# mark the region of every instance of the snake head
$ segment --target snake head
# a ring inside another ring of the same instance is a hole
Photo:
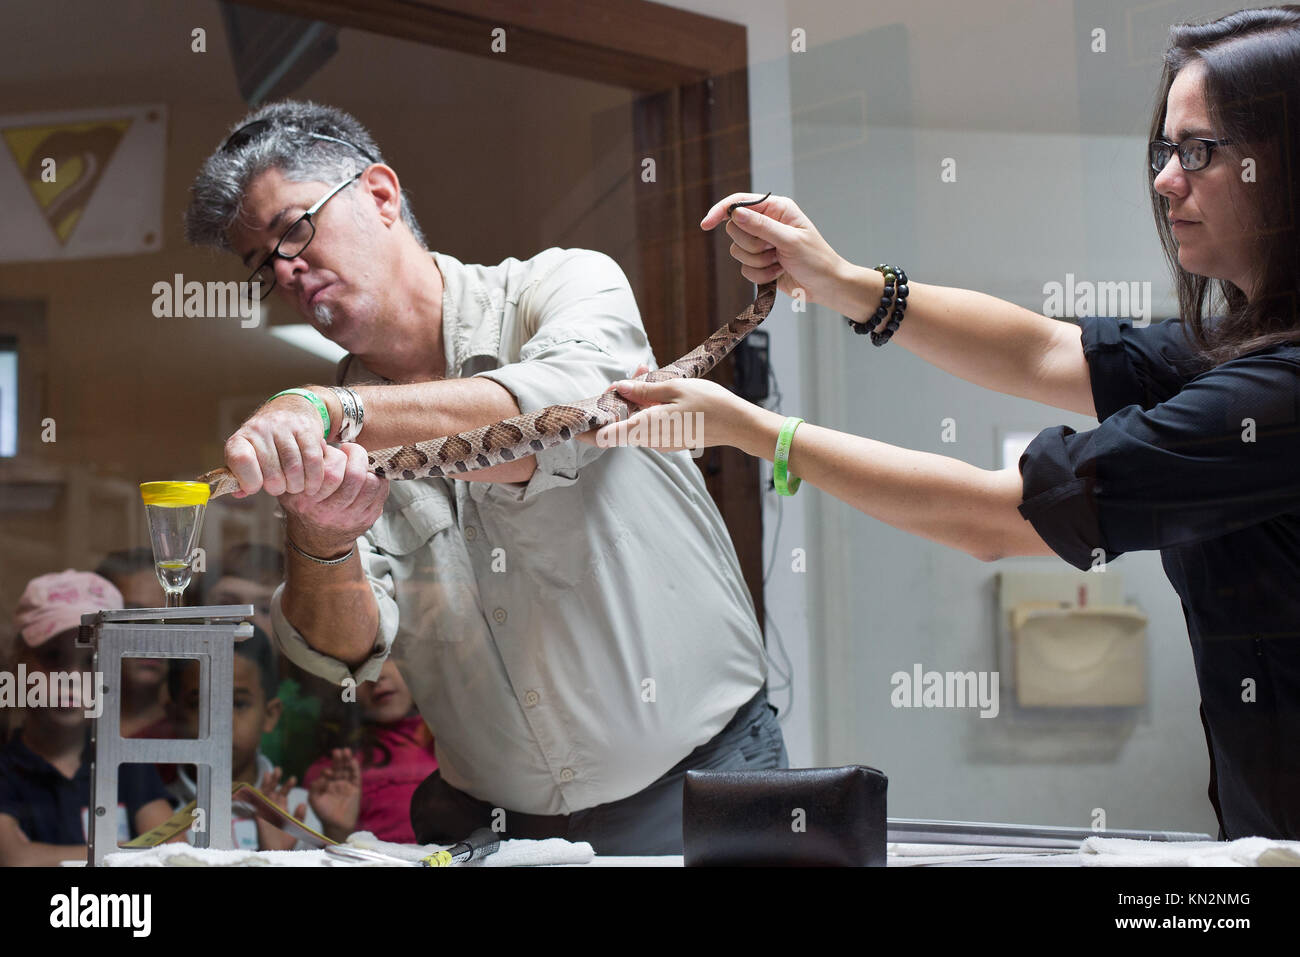
[[[728,208],[728,218],[730,219],[738,207],[747,207],[756,205],[765,201],[773,194],[769,190],[764,196],[758,199],[747,201],[740,201],[730,204]]]

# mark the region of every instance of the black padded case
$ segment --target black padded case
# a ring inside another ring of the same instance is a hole
[[[754,771],[687,771],[683,795],[683,841],[685,866],[886,866],[886,776],[872,767],[849,766],[837,768],[781,769]]]

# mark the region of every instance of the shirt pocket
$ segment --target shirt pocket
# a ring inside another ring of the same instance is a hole
[[[367,535],[376,550],[385,556],[381,561],[392,582],[393,600],[398,616],[392,657],[405,673],[413,660],[437,645],[462,642],[483,625],[476,578],[456,517],[457,511],[446,479],[394,481],[384,513]]]
[[[368,534],[377,549],[391,556],[404,556],[412,554],[428,543],[433,536],[455,524],[455,515],[449,490],[440,486],[446,481],[441,479],[392,481],[383,513]]]

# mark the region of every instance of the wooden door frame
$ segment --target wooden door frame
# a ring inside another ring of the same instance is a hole
[[[714,202],[731,192],[750,189],[749,117],[746,28],[742,25],[642,0],[548,0],[529,4],[516,0],[240,0],[241,4],[486,57],[508,57],[512,63],[627,88],[639,94],[633,109],[637,157],[654,160],[654,179],[647,182],[638,161],[637,230],[642,282],[637,298],[650,343],[659,359],[683,355],[751,301],[754,291],[726,253],[725,233],[700,231],[698,221]],[[730,531],[761,627],[765,624],[762,573],[762,523],[758,461],[737,449],[709,449],[699,461],[709,489]],[[712,376],[727,386],[733,382],[733,363],[727,360]],[[505,30],[506,53],[492,52],[493,30]]]

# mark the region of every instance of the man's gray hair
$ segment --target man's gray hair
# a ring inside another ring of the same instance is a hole
[[[242,118],[232,129],[231,133],[259,120],[269,124],[246,143],[224,152],[221,146],[207,159],[191,187],[191,202],[185,214],[185,237],[191,244],[231,250],[228,233],[240,214],[245,191],[254,179],[269,169],[278,169],[291,182],[319,182],[333,185],[364,169],[371,161],[364,153],[369,153],[377,163],[385,160],[369,132],[352,116],[340,110],[308,101],[283,100],[266,105]],[[427,245],[412,210],[406,189],[401,190],[401,217],[422,247]],[[345,141],[353,146],[310,135],[314,133]]]

